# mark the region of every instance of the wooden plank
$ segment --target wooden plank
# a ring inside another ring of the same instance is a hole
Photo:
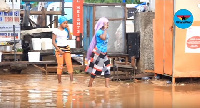
[[[62,14],[61,11],[46,11],[46,15],[61,15]],[[30,11],[30,15],[42,15],[42,11]],[[22,15],[26,12],[24,10],[21,10],[20,14]]]
[[[164,62],[164,74],[172,75],[173,65],[173,39],[174,35],[173,31],[169,29],[174,23],[173,20],[174,14],[173,10],[174,12],[174,6],[173,1],[175,0],[166,0],[164,4],[165,4],[164,13],[165,13],[164,16],[164,22],[163,20],[164,26],[164,36],[165,34],[164,39],[164,58],[163,56]]]
[[[64,0],[42,0],[42,2],[62,2]],[[21,0],[24,2],[41,2],[41,0]]]
[[[130,65],[121,65],[115,64],[119,67],[117,68],[123,68],[132,69],[134,68]]]
[[[115,21],[124,20],[124,18],[108,18],[109,21]],[[96,21],[100,20],[98,19],[94,20]]]
[[[57,62],[55,61],[43,61],[35,62],[31,62],[25,61],[25,63],[30,64],[55,64]],[[22,60],[22,62],[23,62],[23,61]]]
[[[14,56],[14,52],[4,52],[2,55],[2,61],[7,60],[11,61],[15,59]],[[20,61],[22,60],[22,52],[16,52],[16,59]]]
[[[132,65],[128,62],[127,64],[125,62],[115,61],[116,64],[127,65]]]
[[[13,52],[4,52],[1,54],[6,55],[11,55],[15,54],[14,50]],[[16,52],[17,55],[21,55],[23,53],[21,52]]]
[[[129,54],[119,53],[108,53],[108,56],[111,57],[125,57],[129,56]]]
[[[47,70],[45,70],[45,69],[34,64],[32,65],[37,68],[38,68],[43,71],[46,72],[46,76],[47,74]]]
[[[10,62],[0,62],[0,66],[6,65],[10,65],[12,63],[16,63],[20,64],[18,63],[23,64],[52,64],[57,62],[55,61],[43,61],[35,62],[21,61],[15,61],[17,62],[12,61]]]
[[[14,60],[15,59],[14,54],[12,55],[2,55],[2,60]],[[16,59],[21,60],[22,56],[21,58],[21,55],[16,55]]]
[[[9,65],[12,63],[10,62],[0,62],[0,66]]]
[[[118,57],[125,58],[125,65],[128,65],[129,64],[128,59],[129,54],[117,53],[108,53],[108,57],[112,59],[113,59],[112,62],[114,65],[115,63],[114,64],[115,60],[114,59]]]
[[[40,52],[41,55],[49,55],[54,53],[54,49],[50,49],[52,50],[32,50],[29,52]],[[70,49],[71,53],[72,54],[85,54],[85,52],[83,48],[72,48]]]
[[[144,70],[144,72],[150,72],[154,73],[154,70]]]
[[[153,23],[153,33],[154,37],[153,35],[154,53],[154,69],[155,73],[159,74],[163,74],[164,72],[163,73],[164,65],[163,59],[164,51],[164,35],[163,37],[164,31],[164,4],[165,1],[163,0],[156,0],[155,3],[155,19]],[[159,20],[162,19],[163,19],[163,20]]]
[[[123,3],[85,3],[82,5],[87,6],[124,6],[125,8],[125,4]]]

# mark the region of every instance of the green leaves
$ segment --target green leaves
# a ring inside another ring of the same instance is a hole
[[[23,52],[23,49],[17,49],[17,52]]]

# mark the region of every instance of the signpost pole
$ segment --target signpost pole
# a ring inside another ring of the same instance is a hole
[[[14,21],[15,23],[14,14],[14,0],[12,0],[12,6],[13,16],[12,14],[13,18],[13,29],[14,43],[14,61],[16,61],[16,45],[15,32],[15,25]],[[12,36],[12,35],[11,34],[11,36]]]

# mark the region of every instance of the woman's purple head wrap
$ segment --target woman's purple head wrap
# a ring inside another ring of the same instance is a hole
[[[95,26],[95,35],[93,37],[87,52],[87,60],[90,60],[90,55],[91,57],[92,52],[96,45],[97,44],[96,39],[96,32],[103,27],[105,22],[108,22],[108,19],[104,17],[101,17],[97,22]]]

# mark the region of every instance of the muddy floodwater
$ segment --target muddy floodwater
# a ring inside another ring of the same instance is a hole
[[[177,85],[175,86],[163,84],[158,81],[150,82],[143,81],[135,83],[131,82],[121,81],[110,81],[111,88],[104,88],[104,78],[96,78],[94,84],[92,88],[88,88],[87,86],[89,79],[89,75],[85,74],[79,75],[74,76],[76,82],[70,83],[68,75],[62,75],[62,84],[57,83],[56,75],[29,74],[8,74],[6,75],[0,75],[0,108],[46,108],[44,107],[59,108],[200,108],[200,85],[196,84],[184,85]]]

